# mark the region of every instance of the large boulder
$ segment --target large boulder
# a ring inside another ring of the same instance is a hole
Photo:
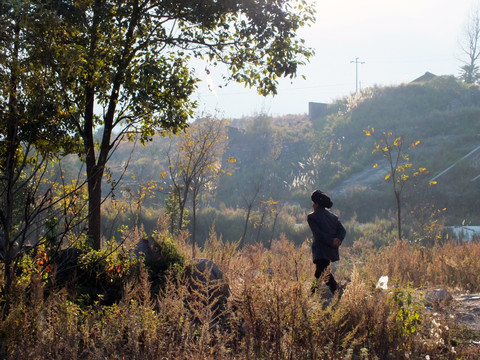
[[[222,271],[212,260],[205,258],[193,258],[193,267],[191,271],[191,287],[197,289],[200,287],[210,288],[218,296],[220,296],[226,299],[230,296],[230,289],[227,281]]]
[[[134,251],[135,255],[144,257],[146,267],[148,271],[152,294],[156,295],[164,285],[166,276],[168,272],[173,266],[177,266],[177,268],[183,268],[185,260],[183,255],[176,245],[175,242],[168,238],[162,238],[160,235],[158,238],[150,237],[141,239],[136,245]]]
[[[220,317],[223,311],[227,306],[227,300],[230,295],[230,288],[226,278],[221,270],[212,260],[204,258],[194,258],[192,265],[187,268],[187,273],[189,276],[189,286],[191,295],[188,301],[190,309],[196,314],[199,321],[214,321]]]

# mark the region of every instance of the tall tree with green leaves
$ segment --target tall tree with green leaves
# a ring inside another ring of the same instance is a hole
[[[52,19],[44,9],[36,7],[31,1],[10,1],[0,2],[0,26],[2,30],[0,37],[0,259],[4,264],[4,291],[8,293],[19,257],[29,248],[37,246],[45,239],[47,212],[53,209],[54,198],[51,189],[44,180],[51,161],[59,156],[60,152],[64,153],[73,150],[70,136],[71,130],[65,120],[65,115],[60,105],[61,100],[60,95],[55,89],[55,75],[52,70],[53,58],[50,51],[50,43],[57,35],[54,29],[50,27]],[[51,220],[56,217],[50,213]]]
[[[59,23],[54,23],[60,34],[54,39],[55,69],[58,75],[56,87],[63,96],[65,110],[83,144],[82,158],[86,164],[89,199],[88,233],[95,248],[101,248],[100,211],[102,200],[102,180],[109,158],[121,139],[132,137],[139,133],[142,141],[148,141],[157,132],[178,131],[185,128],[197,104],[189,98],[196,88],[198,77],[192,70],[191,57],[206,59],[213,65],[224,64],[228,70],[224,76],[226,81],[235,81],[256,88],[261,95],[275,94],[279,77],[296,77],[299,64],[304,64],[313,53],[296,34],[297,30],[314,22],[314,7],[307,0],[251,0],[241,1],[113,0],[45,0],[37,3],[39,7],[46,7],[56,14]],[[101,128],[101,141],[95,142],[93,133]]]

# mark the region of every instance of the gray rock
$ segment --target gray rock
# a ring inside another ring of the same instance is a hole
[[[149,238],[141,238],[137,243],[134,249],[134,252],[137,256],[142,255],[147,255],[151,250],[151,242]]]
[[[192,270],[192,279],[191,283],[193,288],[197,288],[201,286],[214,288],[215,293],[227,299],[230,294],[230,289],[225,277],[221,270],[212,260],[204,258],[193,258],[194,266]]]
[[[228,305],[227,301],[230,295],[230,288],[222,271],[212,260],[203,258],[195,258],[190,269],[190,295],[187,301],[188,306],[193,313],[197,321],[203,323],[208,322],[212,325],[222,318]]]
[[[453,297],[451,293],[444,289],[434,289],[430,290],[427,290],[426,294],[425,295],[426,305],[429,306],[433,307],[450,303],[452,301]]]

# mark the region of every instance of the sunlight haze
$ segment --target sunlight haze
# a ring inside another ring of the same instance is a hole
[[[358,1],[348,0],[328,1],[318,0],[316,6],[316,23],[310,28],[302,29],[300,35],[316,53],[309,64],[299,69],[299,75],[305,75],[307,79],[303,80],[300,76],[292,81],[288,79],[281,80],[277,96],[265,98],[257,95],[255,89],[246,89],[241,85],[231,83],[225,87],[220,88],[222,69],[209,66],[211,78],[207,80],[203,69],[197,69],[198,76],[203,80],[199,85],[196,98],[199,103],[198,113],[205,112],[235,118],[263,113],[271,116],[308,113],[308,102],[330,102],[355,92],[356,84],[356,64],[351,62],[358,58],[358,71],[359,89],[376,85],[383,86],[397,85],[411,81],[428,71],[436,75],[458,75],[461,62],[460,44],[469,13],[477,2],[473,0],[406,0],[402,1],[370,0]],[[207,81],[213,81],[214,93],[208,89]]]

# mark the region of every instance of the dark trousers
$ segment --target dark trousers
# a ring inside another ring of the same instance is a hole
[[[318,280],[321,276],[325,276],[325,271],[326,273],[327,269],[331,262],[330,260],[322,259],[321,259],[314,262],[316,266],[315,274],[314,275]],[[338,285],[334,278],[333,274],[330,271],[326,276],[326,284],[330,289],[333,294],[338,289]]]

